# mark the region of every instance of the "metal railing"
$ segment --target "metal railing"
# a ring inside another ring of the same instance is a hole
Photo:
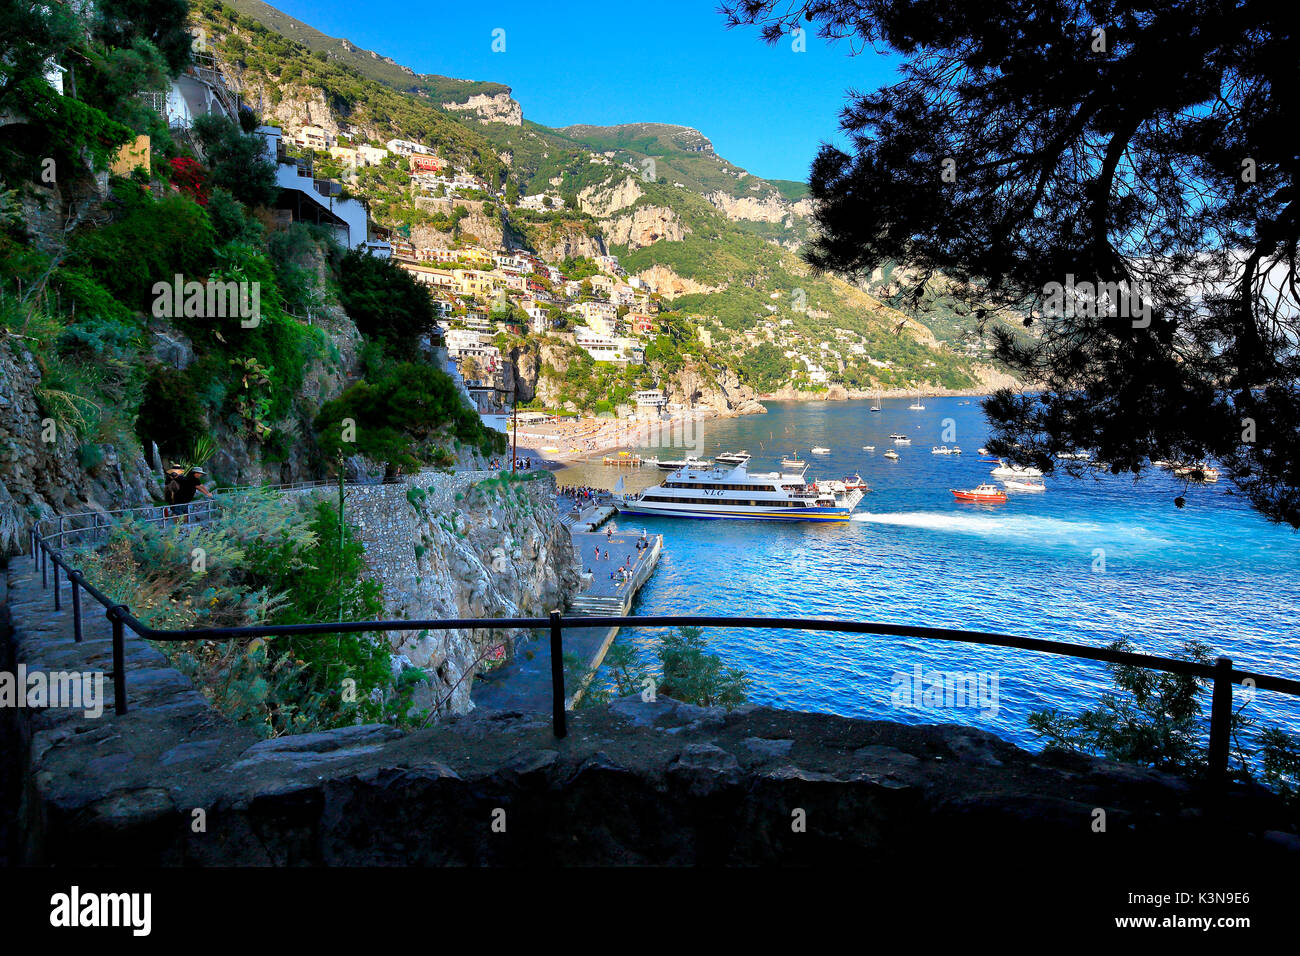
[[[57,529],[42,535],[39,523],[31,528],[32,557],[41,569],[42,587],[48,587],[46,567],[53,567],[54,607],[60,610],[59,575],[61,568],[71,586],[75,641],[82,639],[80,590],[102,605],[112,628],[114,702],[117,715],[128,712],[124,662],[124,631],[129,627],[137,636],[154,641],[214,641],[390,631],[536,629],[548,630],[550,639],[553,733],[558,739],[567,736],[567,703],[563,665],[563,627],[691,627],[784,629],[912,638],[1018,649],[1104,663],[1133,666],[1210,680],[1212,685],[1208,761],[1210,783],[1220,788],[1227,782],[1232,718],[1233,685],[1249,682],[1254,688],[1300,697],[1300,680],[1235,669],[1231,659],[1220,655],[1213,664],[1016,635],[926,626],[800,617],[677,615],[564,616],[556,609],[546,617],[368,621],[159,630],[148,626],[89,582],[79,569],[70,566],[61,549],[68,534],[104,535],[113,525],[112,516],[123,516],[148,523],[178,520],[165,506],[157,506],[56,517]],[[218,501],[206,501],[190,505],[189,519],[207,520],[223,506]]]

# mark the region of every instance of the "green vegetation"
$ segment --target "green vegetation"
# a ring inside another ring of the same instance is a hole
[[[330,453],[359,454],[386,463],[389,474],[445,459],[446,445],[453,438],[475,447],[487,455],[505,451],[505,436],[485,426],[476,412],[467,407],[449,374],[426,365],[395,363],[384,368],[373,380],[359,382],[322,407],[314,422],[322,447]]]
[[[600,672],[593,679],[581,701],[583,706],[594,706],[608,702],[613,697],[645,692],[653,687],[656,693],[699,706],[721,706],[731,710],[747,702],[752,680],[741,670],[725,666],[720,657],[707,651],[707,642],[700,627],[682,627],[665,635],[654,651],[659,667],[658,672],[646,662],[636,646],[626,642],[613,644],[607,653]]]
[[[274,495],[228,502],[214,524],[199,526],[118,523],[103,547],[77,557],[89,580],[153,628],[173,628],[291,624],[333,619],[348,621],[370,620],[382,615],[380,584],[363,577],[362,545],[348,525],[340,530],[337,510],[329,503],[294,502]],[[379,720],[406,722],[410,695],[393,682],[389,648],[382,635],[326,634],[320,636],[195,643],[162,642],[159,646],[221,711],[271,737]]]
[[[427,289],[409,273],[389,260],[369,255],[359,250],[352,250],[343,257],[339,268],[340,300],[361,332],[380,341],[395,354],[409,355],[418,349],[421,337],[428,335],[435,325],[433,305]]]
[[[1084,753],[1193,777],[1204,776],[1208,761],[1205,713],[1201,705],[1210,682],[1205,678],[1155,671],[1130,665],[1106,665],[1119,693],[1105,693],[1097,706],[1072,716],[1053,709],[1031,713],[1028,719],[1029,728],[1051,748]],[[1275,726],[1263,729],[1256,743],[1259,760],[1252,760],[1242,740],[1255,723],[1239,708],[1232,713],[1230,774],[1236,779],[1250,780],[1259,772],[1264,782],[1285,796],[1300,813],[1300,742]],[[1205,664],[1214,663],[1210,647],[1198,641],[1186,641],[1179,656]],[[1127,638],[1110,643],[1111,650],[1133,652],[1138,649]]]

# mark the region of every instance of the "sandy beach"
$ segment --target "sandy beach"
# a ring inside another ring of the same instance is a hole
[[[519,452],[540,460],[543,467],[561,467],[565,464],[602,454],[655,444],[651,439],[670,434],[674,428],[680,428],[693,422],[716,417],[711,411],[699,410],[678,414],[668,421],[640,421],[605,418],[590,418],[554,423],[520,425],[517,438]]]

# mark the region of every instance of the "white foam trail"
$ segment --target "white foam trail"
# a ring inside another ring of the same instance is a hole
[[[973,515],[929,512],[880,513],[854,513],[852,520],[856,522],[976,535],[989,538],[1032,539],[1042,542],[1096,542],[1104,538],[1142,536],[1146,541],[1154,543],[1156,539],[1147,536],[1144,529],[1139,527],[1046,517]]]

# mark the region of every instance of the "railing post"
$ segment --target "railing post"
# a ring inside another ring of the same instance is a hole
[[[82,642],[82,627],[80,589],[77,581],[78,571],[69,571],[68,578],[71,588],[72,598],[74,633],[74,642],[78,643]]]
[[[550,614],[550,645],[553,706],[553,733],[556,738],[564,738],[567,734],[566,698],[563,665],[563,654],[561,616],[559,610],[552,610]]]
[[[112,625],[113,674],[115,705],[116,714],[120,716],[127,713],[127,701],[124,662],[124,625],[121,615],[121,606],[115,606],[108,609],[107,613]]]
[[[47,578],[47,549],[42,542],[41,550],[41,564],[42,588],[45,589],[48,587]]]
[[[56,559],[53,563],[53,571],[52,575],[53,579],[54,607],[55,611],[61,610],[59,575],[59,566]]]
[[[1221,656],[1216,659],[1212,690],[1210,738],[1209,742],[1208,769],[1211,786],[1220,794],[1226,784],[1229,753],[1233,693],[1232,672],[1233,664],[1230,658]]]

